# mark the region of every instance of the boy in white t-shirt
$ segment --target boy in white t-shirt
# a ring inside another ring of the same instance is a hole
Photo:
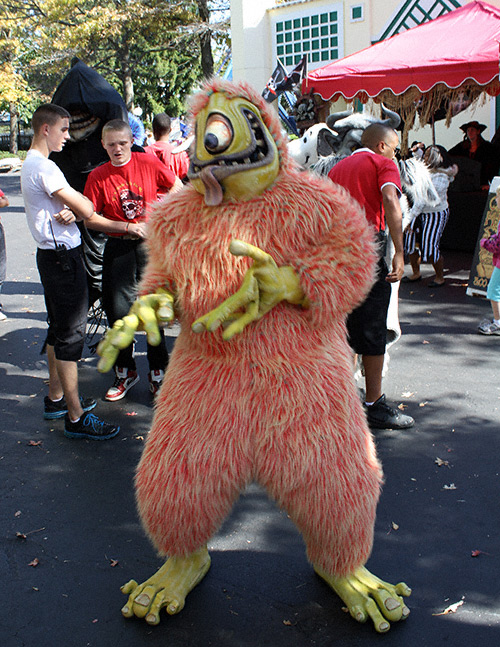
[[[79,397],[77,365],[83,350],[88,307],[87,277],[82,257],[80,232],[75,220],[88,220],[94,212],[93,204],[70,186],[56,164],[48,159],[51,152],[60,152],[69,137],[69,113],[61,107],[51,104],[44,104],[35,111],[32,120],[34,137],[21,171],[21,184],[28,225],[37,246],[37,265],[43,287],[49,325],[46,342],[49,370],[49,390],[44,402],[44,419],[65,418],[65,436],[72,438],[108,439],[119,433],[119,427],[107,423],[88,412],[96,406],[96,400]]]

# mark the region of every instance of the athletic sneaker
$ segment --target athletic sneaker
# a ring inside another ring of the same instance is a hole
[[[47,396],[44,397],[44,413],[43,415],[44,419],[51,420],[63,418],[68,412],[67,404],[64,397],[58,401],[53,401]],[[80,402],[84,412],[88,412],[96,407],[97,403],[93,398],[86,398],[80,397]]]
[[[414,426],[414,419],[410,416],[403,414],[395,408],[389,406],[386,402],[385,393],[375,402],[369,406],[365,405],[365,409],[369,426],[376,429],[405,429]]]
[[[72,422],[67,414],[65,418],[65,426],[64,435],[69,438],[83,438],[97,440],[104,440],[112,438],[119,433],[121,427],[104,422],[91,412],[83,415],[77,422]]]
[[[500,326],[493,321],[483,320],[478,327],[478,333],[486,335],[500,335]]]
[[[160,369],[150,371],[148,378],[149,380],[149,387],[152,394],[154,396],[156,395],[161,385],[164,375],[164,371]]]
[[[106,401],[117,401],[122,399],[126,394],[140,379],[135,370],[130,370],[126,368],[122,368],[116,367],[115,370],[116,375],[114,383],[108,390],[105,396]]]
[[[6,315],[5,315],[1,309],[0,310],[0,321],[6,321],[8,319]]]

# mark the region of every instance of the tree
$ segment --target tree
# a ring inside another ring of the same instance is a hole
[[[219,15],[228,9],[227,0],[170,0],[166,3],[162,0],[50,0],[4,0],[0,13],[0,59],[2,63],[2,105],[11,100],[20,106],[30,95],[39,101],[49,99],[59,82],[69,69],[71,60],[76,56],[103,74],[121,93],[130,110],[138,99],[142,107],[151,112],[166,109],[174,113],[182,112],[185,97],[199,78],[213,74],[212,38],[227,39],[228,27],[227,15],[220,20],[210,20],[215,11]]]

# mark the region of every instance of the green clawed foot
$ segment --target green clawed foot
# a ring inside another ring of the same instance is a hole
[[[380,633],[386,633],[390,628],[390,623],[406,619],[410,612],[401,596],[407,597],[411,594],[411,590],[404,582],[393,585],[383,581],[369,572],[365,567],[360,567],[352,575],[342,578],[329,575],[320,569],[315,567],[316,573],[336,592],[346,605],[351,616],[359,622],[366,622],[370,617],[374,624],[375,630]]]
[[[128,601],[122,609],[123,616],[129,618],[133,617],[144,618],[149,625],[157,625],[160,621],[160,610],[165,607],[168,614],[173,615],[181,611],[184,607],[187,594],[203,579],[210,567],[210,558],[206,547],[184,558],[171,557],[166,562],[154,575],[145,582],[138,585],[135,580],[131,580],[121,588],[121,592],[129,596]]]

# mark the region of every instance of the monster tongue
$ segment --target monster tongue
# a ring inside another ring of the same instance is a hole
[[[213,173],[214,167],[207,166],[201,171],[200,176],[205,188],[205,203],[210,206],[215,206],[220,204],[223,199],[223,191],[221,185]]]

